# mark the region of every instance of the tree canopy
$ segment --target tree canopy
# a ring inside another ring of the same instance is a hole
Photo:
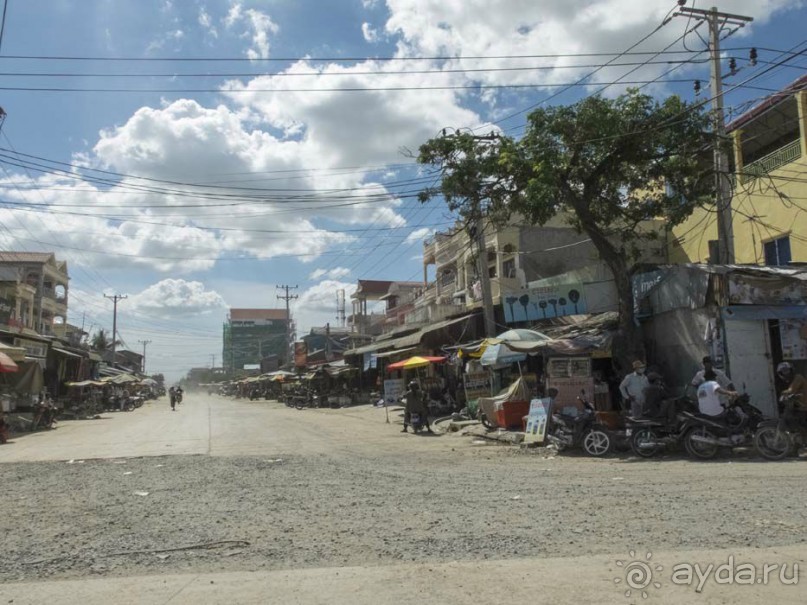
[[[560,215],[571,227],[588,236],[614,275],[620,303],[620,324],[625,340],[622,360],[642,354],[641,342],[634,321],[630,269],[640,256],[640,241],[660,238],[659,229],[639,228],[643,222],[660,218],[668,228],[684,221],[698,205],[710,203],[714,187],[713,171],[708,161],[712,142],[708,117],[698,104],[688,104],[675,95],[661,101],[633,90],[616,98],[588,97],[573,105],[540,108],[530,113],[524,137],[517,139],[495,133],[481,137],[469,131],[459,131],[434,138],[421,146],[417,161],[437,167],[442,177],[439,185],[420,192],[421,202],[442,195],[451,209],[473,219],[482,214],[495,223],[504,223],[518,215],[530,224],[541,225]]]

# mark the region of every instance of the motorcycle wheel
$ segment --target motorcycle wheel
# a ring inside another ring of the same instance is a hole
[[[294,407],[298,410],[303,410],[306,406],[306,402],[303,400],[299,400],[295,402]]]
[[[583,447],[587,454],[593,457],[600,457],[605,455],[611,450],[611,441],[610,437],[607,433],[600,429],[591,429],[584,437],[583,442]]]
[[[662,446],[654,445],[651,447],[646,446],[647,443],[656,443],[659,439],[653,430],[646,428],[639,428],[632,434],[630,443],[632,451],[637,455],[641,457],[648,458],[655,457],[659,452]]]
[[[717,454],[720,447],[716,444],[704,443],[693,439],[697,437],[712,439],[717,439],[716,435],[704,427],[695,427],[687,433],[684,438],[685,442],[685,447],[688,453],[695,458],[704,459],[713,459]]]
[[[490,421],[484,413],[480,413],[479,419],[483,426],[488,429],[493,430],[498,428],[496,424]]]
[[[124,406],[125,411],[130,412],[134,410],[135,409],[133,404],[131,403],[126,403]]]
[[[756,433],[754,440],[755,446],[760,455],[769,460],[781,460],[787,457],[793,448],[792,440],[787,432],[781,430],[777,427],[764,427]]]

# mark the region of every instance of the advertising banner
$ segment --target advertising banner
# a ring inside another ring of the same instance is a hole
[[[491,379],[489,372],[464,374],[464,388],[466,397],[466,401],[472,401],[482,397],[489,397],[491,394]]]
[[[553,284],[551,278],[540,282],[541,286],[528,289],[502,293],[502,304],[506,323],[533,321],[570,315],[586,314],[587,308],[582,281],[566,281]]]
[[[551,400],[548,398],[541,399],[538,398],[531,400],[526,428],[524,443],[528,444],[533,443],[543,443],[545,438],[547,423],[550,411]]]

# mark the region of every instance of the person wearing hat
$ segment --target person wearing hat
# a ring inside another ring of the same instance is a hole
[[[642,415],[645,401],[645,390],[648,386],[649,382],[645,373],[645,364],[642,360],[637,360],[632,363],[634,371],[626,376],[620,384],[619,389],[624,400],[629,403],[632,417],[639,417]]]
[[[721,370],[714,368],[712,358],[706,355],[702,360],[703,369],[697,372],[691,381],[691,385],[696,388],[698,387],[706,381],[705,375],[709,372],[713,372],[720,387],[729,390],[734,390],[734,386],[731,379]]]

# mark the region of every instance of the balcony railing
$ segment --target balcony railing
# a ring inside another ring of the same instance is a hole
[[[744,184],[749,181],[766,175],[780,167],[796,160],[801,157],[801,149],[800,140],[796,140],[788,144],[761,158],[744,166],[740,175],[740,182]]]

